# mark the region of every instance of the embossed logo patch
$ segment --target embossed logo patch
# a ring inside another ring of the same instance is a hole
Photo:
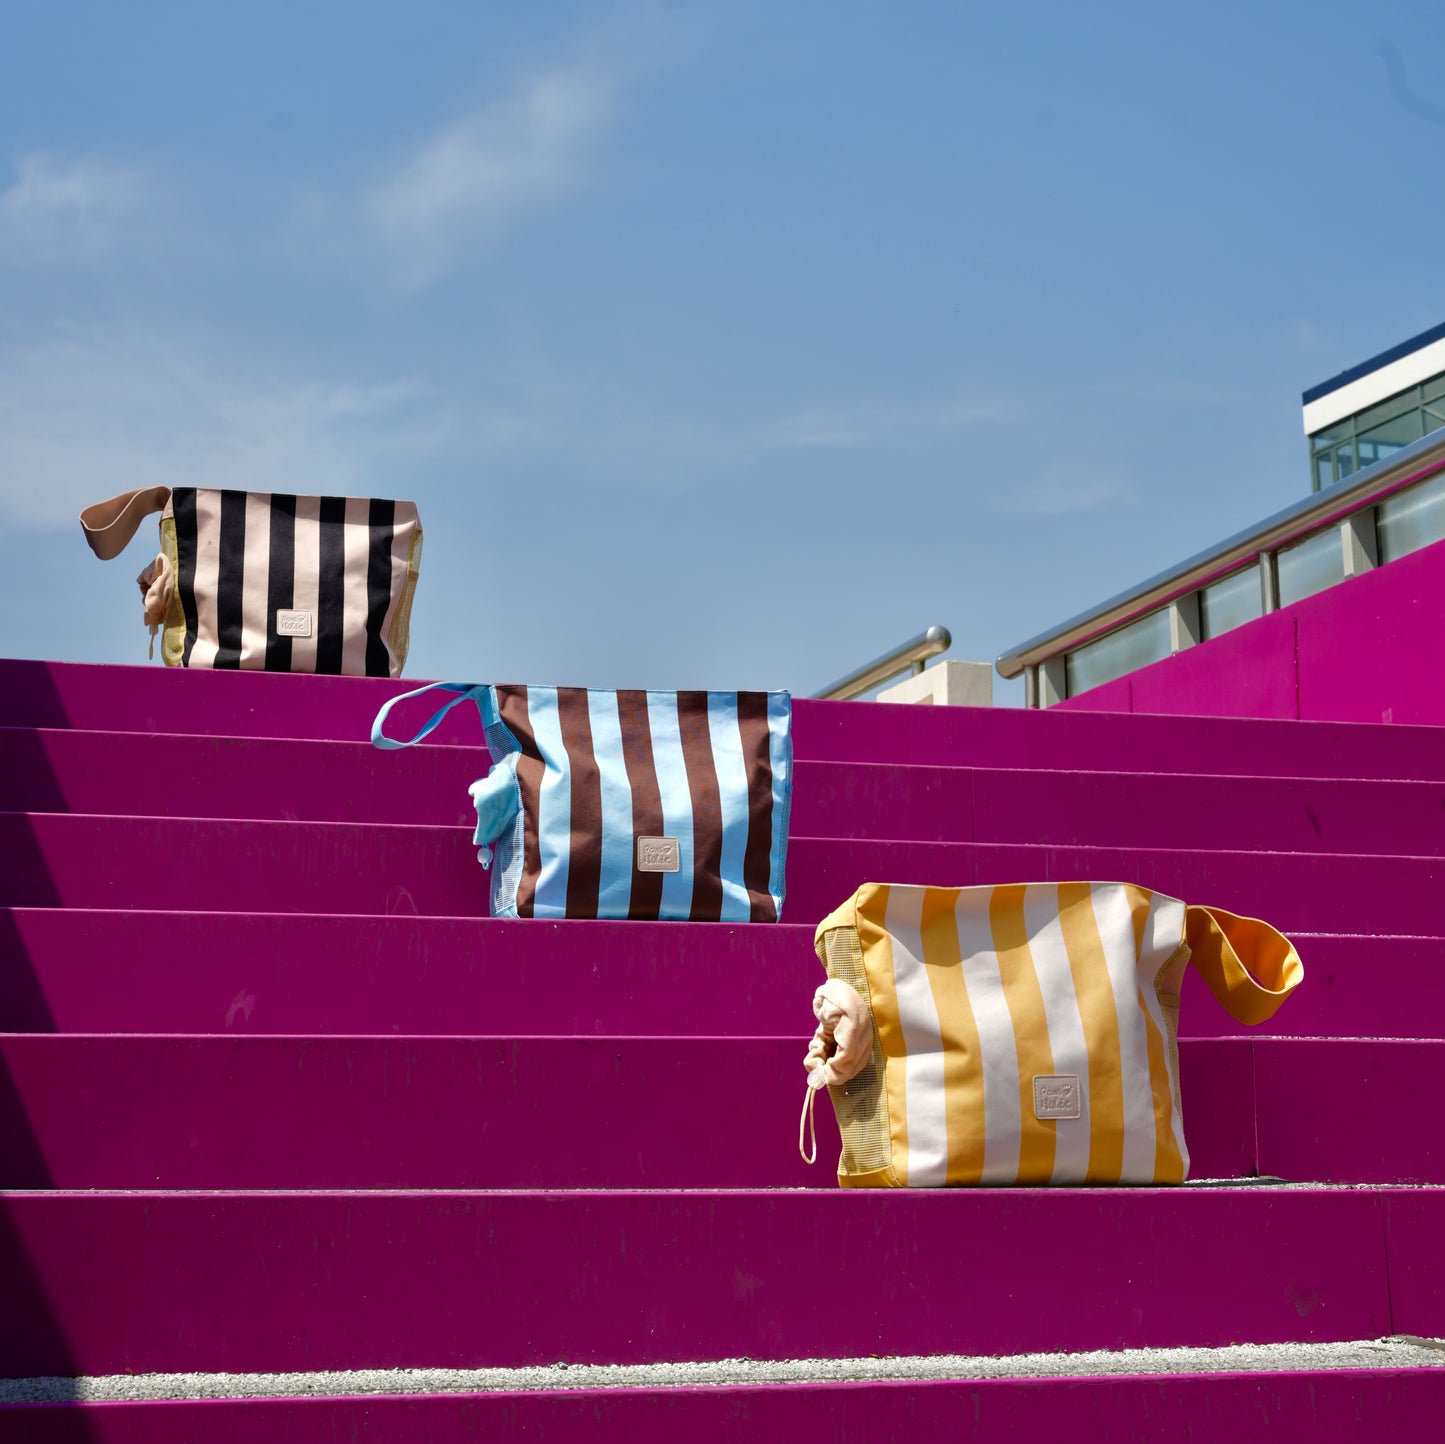
[[[637,842],[637,870],[643,872],[667,873],[680,871],[680,848],[678,839],[674,837],[638,837]]]
[[[313,629],[312,611],[295,610],[279,609],[276,614],[276,634],[281,637],[311,638]]]
[[[1078,1075],[1036,1075],[1033,1079],[1034,1110],[1037,1120],[1077,1119],[1081,1117],[1081,1107],[1079,1081]]]

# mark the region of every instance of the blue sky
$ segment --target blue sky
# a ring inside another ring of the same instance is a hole
[[[143,662],[146,640],[132,579],[152,550],[151,524],[118,562],[94,561],[73,519],[83,503],[156,482],[415,498],[427,532],[408,675],[620,686],[771,686],[805,694],[933,622],[952,629],[955,658],[983,660],[1304,494],[1309,481],[1298,406],[1302,389],[1440,321],[1445,9],[1437,5],[719,4],[58,4],[0,7],[0,494],[8,554],[0,583],[0,654]]]

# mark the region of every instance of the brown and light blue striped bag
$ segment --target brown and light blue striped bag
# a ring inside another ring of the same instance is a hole
[[[85,509],[79,518],[89,546],[104,561],[120,555],[146,516],[160,511],[160,552],[138,578],[152,640],[162,628],[162,660],[174,666],[395,677],[401,674],[408,650],[410,617],[423,536],[414,502],[275,494],[212,489],[156,487],[129,492]]]
[[[494,766],[469,789],[476,811],[479,860],[491,870],[491,912],[494,917],[661,919],[734,922],[775,922],[782,911],[791,790],[791,700],[786,692],[643,691],[442,682],[397,697],[383,706],[373,724],[372,742],[386,750],[408,746],[430,734],[453,707],[470,699],[478,708]],[[433,690],[453,695],[417,732],[404,741],[386,737],[383,727],[394,704]]]

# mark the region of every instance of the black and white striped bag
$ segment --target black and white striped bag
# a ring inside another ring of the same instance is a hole
[[[88,543],[100,559],[116,557],[133,538],[143,517],[160,511],[160,552],[138,579],[152,636],[163,626],[162,655],[167,665],[394,677],[400,675],[408,652],[410,615],[420,559],[422,532],[414,502],[390,500],[299,496],[210,489],[157,487],[130,492],[85,509],[79,517]]]

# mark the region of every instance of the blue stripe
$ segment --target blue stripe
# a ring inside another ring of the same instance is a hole
[[[781,922],[785,883],[785,855],[788,836],[791,799],[792,746],[790,724],[791,700],[788,692],[769,692],[768,699],[769,738],[773,788],[772,837],[770,860],[770,891],[776,900],[778,919]]]
[[[491,872],[491,916],[495,918],[517,918],[516,899],[525,860],[525,816],[520,806],[511,827],[494,845]],[[495,765],[504,758],[520,756],[520,748],[513,733],[501,722],[496,687],[490,686],[478,698],[478,705],[483,708],[487,744]]]
[[[602,826],[598,916],[627,917],[630,902],[633,855],[633,829],[632,796],[623,759],[622,740],[616,692],[590,689],[587,697],[594,749],[600,775]]]
[[[675,692],[647,692],[647,702],[655,769],[660,792],[664,822],[664,835],[678,838],[681,866],[678,872],[664,874],[659,917],[686,920],[690,913],[693,883],[694,849],[691,796],[682,750]]]
[[[710,693],[708,697],[708,722],[714,765],[719,787],[723,829],[720,865],[723,895],[720,914],[720,921],[748,921],[750,917],[750,899],[743,882],[748,825],[748,780],[742,752],[735,693]]]
[[[533,914],[537,917],[565,917],[571,836],[570,801],[570,776],[560,726],[556,688],[527,686],[527,709],[533,735],[544,763],[544,772],[539,790],[537,822],[540,872],[537,882]]]

